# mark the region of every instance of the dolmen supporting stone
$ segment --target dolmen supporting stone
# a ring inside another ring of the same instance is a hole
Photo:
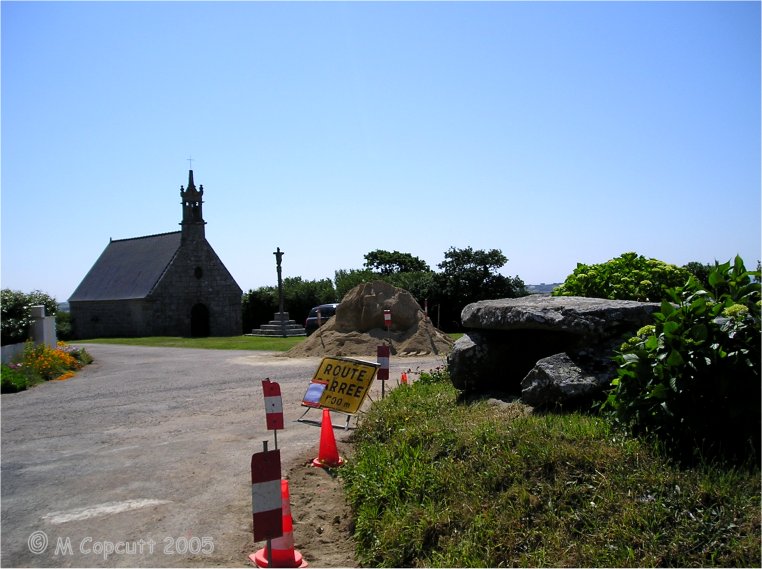
[[[502,393],[520,395],[524,402],[535,407],[579,406],[586,404],[608,387],[615,374],[615,366],[611,358],[622,343],[644,325],[651,323],[651,314],[661,306],[657,303],[564,296],[531,295],[526,297],[481,301],[467,305],[460,316],[467,331],[455,344],[448,358],[448,365],[452,382],[459,390],[472,393]]]

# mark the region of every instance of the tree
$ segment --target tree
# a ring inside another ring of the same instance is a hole
[[[396,273],[417,272],[426,272],[430,271],[430,267],[422,260],[408,253],[401,253],[397,251],[389,252],[389,251],[377,249],[364,255],[365,260],[364,267],[383,275],[387,275]]]
[[[243,333],[249,333],[256,328],[272,319],[274,313],[278,311],[279,301],[277,288],[272,286],[260,287],[255,290],[252,289],[242,295],[242,323]]]
[[[335,272],[335,281],[336,295],[339,302],[352,289],[358,285],[363,283],[370,282],[374,280],[385,280],[384,278],[368,269],[359,270],[355,269],[340,269]]]
[[[303,323],[312,307],[322,304],[332,303],[336,302],[336,292],[331,279],[325,279],[310,281],[304,280],[300,277],[291,277],[283,279],[285,310],[289,312],[290,318],[299,323]]]
[[[285,310],[289,313],[289,317],[299,323],[303,323],[310,309],[316,305],[336,302],[336,292],[330,279],[325,279],[313,281],[306,281],[299,277],[288,277],[283,280]],[[243,331],[247,333],[270,321],[279,309],[279,299],[277,287],[271,286],[267,286],[246,292],[242,299],[242,316]]]
[[[693,261],[684,265],[683,269],[694,275],[702,284],[706,285],[708,282],[708,277],[714,266],[718,265],[716,260],[714,265],[699,263],[701,262]]]
[[[467,304],[481,300],[522,296],[527,294],[523,281],[517,277],[507,277],[496,272],[508,262],[507,258],[499,249],[483,250],[475,250],[470,247],[459,249],[452,247],[444,254],[445,260],[437,266],[443,271],[437,274],[435,281],[436,299],[442,306],[442,327],[449,330],[461,328],[460,313]]]
[[[445,254],[445,261],[437,266],[444,271],[440,273],[433,272],[426,263],[408,253],[392,252],[377,249],[365,255],[365,268],[361,270],[338,270],[335,279],[337,296],[340,300],[350,290],[359,284],[379,280],[409,291],[422,307],[428,304],[434,324],[448,331],[455,331],[461,328],[460,313],[466,304],[484,299],[522,296],[527,294],[523,281],[517,277],[506,277],[496,272],[508,261],[500,250],[475,250],[469,247],[465,249],[450,248]]]

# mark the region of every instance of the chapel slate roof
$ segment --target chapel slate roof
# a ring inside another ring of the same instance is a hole
[[[170,264],[181,245],[181,231],[111,241],[69,299],[69,301],[94,301],[136,299],[145,298],[156,285]]]

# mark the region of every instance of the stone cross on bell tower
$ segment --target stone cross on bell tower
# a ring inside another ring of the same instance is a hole
[[[202,198],[204,190],[202,184],[198,189],[195,187],[192,168],[189,172],[189,177],[187,189],[181,186],[180,190],[183,215],[181,223],[182,235],[182,241],[195,240],[201,240],[205,239],[205,227],[206,222],[203,220],[202,209],[203,202]]]

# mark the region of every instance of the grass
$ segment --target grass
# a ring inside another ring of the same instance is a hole
[[[231,337],[207,337],[203,338],[169,337],[117,338],[99,338],[75,341],[69,342],[73,344],[84,343],[116,344],[157,347],[195,348],[203,349],[256,350],[285,352],[306,339],[305,337],[259,337],[242,335]],[[458,339],[463,333],[448,334],[454,340]]]
[[[117,338],[101,338],[73,341],[72,344],[85,343],[114,344],[157,347],[240,350],[278,351],[283,352],[287,351],[295,345],[305,340],[305,337],[259,337],[242,335],[231,337],[205,337],[201,338],[169,337]]]
[[[602,418],[583,414],[536,414],[520,403],[498,406],[484,402],[460,403],[444,372],[435,372],[446,381],[432,380],[393,390],[384,400],[375,403],[354,433],[355,451],[340,472],[354,513],[358,560],[363,566],[392,567],[472,567],[539,566],[609,567],[628,566],[729,566],[760,567],[760,465],[737,468],[714,465],[678,468],[651,446],[615,433]]]

